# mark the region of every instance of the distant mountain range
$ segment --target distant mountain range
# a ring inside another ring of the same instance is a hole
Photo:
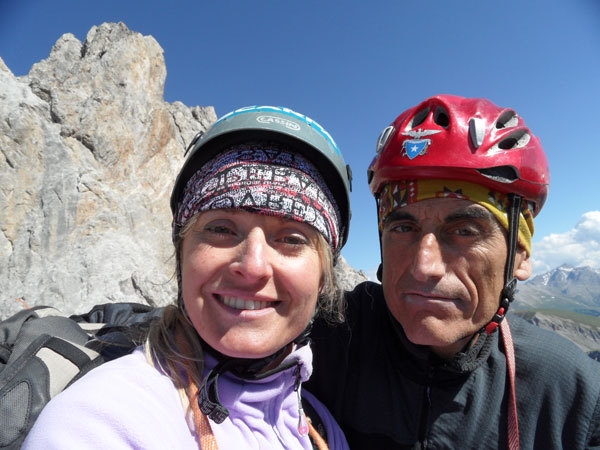
[[[526,282],[519,285],[515,301],[511,307],[514,314],[518,314],[537,326],[555,331],[574,342],[587,352],[593,359],[600,360],[600,270],[589,267],[572,267],[564,265],[541,275],[537,276]]]
[[[580,267],[574,268],[567,265],[563,265],[547,273],[537,276],[526,282],[519,285],[514,308],[519,309],[554,309],[570,311],[593,316],[600,317],[600,270],[589,267]]]

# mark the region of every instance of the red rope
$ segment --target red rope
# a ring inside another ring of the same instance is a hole
[[[505,350],[507,361],[507,366],[509,381],[508,419],[508,450],[519,450],[519,437],[518,416],[516,398],[516,391],[515,378],[516,368],[514,350],[514,346],[510,329],[506,319],[500,323],[500,329],[504,343]]]

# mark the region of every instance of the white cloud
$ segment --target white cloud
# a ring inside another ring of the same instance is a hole
[[[574,267],[581,266],[589,266],[600,269],[600,211],[591,211],[584,214],[573,229],[563,234],[551,234],[544,237],[540,242],[533,242],[532,259],[534,274],[540,274],[564,264],[570,265]]]

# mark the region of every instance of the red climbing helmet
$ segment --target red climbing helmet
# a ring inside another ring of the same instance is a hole
[[[487,99],[470,98],[448,95],[437,95],[404,112],[388,127],[381,134],[377,143],[377,153],[368,169],[368,179],[371,191],[377,197],[383,186],[392,181],[406,179],[431,178],[463,180],[486,186],[498,192],[517,194],[529,203],[534,216],[540,211],[547,197],[549,184],[549,171],[548,162],[540,141],[530,130],[514,110],[497,106]]]

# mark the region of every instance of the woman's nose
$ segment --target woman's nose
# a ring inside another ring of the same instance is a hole
[[[258,279],[268,277],[272,275],[272,268],[270,259],[271,253],[265,234],[261,228],[255,228],[250,232],[240,244],[238,248],[238,253],[235,260],[231,266],[234,271],[245,278],[252,279]]]

